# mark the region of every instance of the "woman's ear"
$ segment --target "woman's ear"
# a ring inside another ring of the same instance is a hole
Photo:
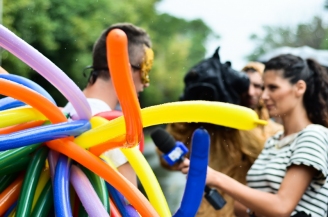
[[[297,97],[304,95],[304,94],[306,90],[307,86],[305,82],[306,81],[300,80],[295,84],[296,90],[296,96],[299,96]]]

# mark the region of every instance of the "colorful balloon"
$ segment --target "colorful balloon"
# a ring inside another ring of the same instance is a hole
[[[34,48],[18,37],[13,33],[2,25],[0,25],[0,46],[9,51],[36,71],[49,81],[52,84],[70,101],[77,112],[78,116],[82,119],[89,120],[91,116],[91,110],[89,105],[81,90],[78,87],[70,78],[53,63]]]
[[[20,194],[21,187],[23,182],[23,174],[20,175],[20,176],[15,179],[15,181],[10,184],[4,191],[0,193],[0,208],[1,206],[0,212],[0,216],[2,216],[18,198]]]
[[[26,103],[27,104],[33,107],[39,111],[43,114],[54,124],[62,122],[65,122],[67,119],[59,109],[59,108],[43,96],[32,90],[28,89],[28,88],[10,81],[0,78],[0,94],[7,95]],[[1,24],[0,26],[0,32],[1,30]],[[0,33],[0,37],[1,39],[1,35]]]
[[[55,174],[53,187],[54,191],[54,203],[56,216],[72,216],[72,212],[70,204],[69,189],[69,176],[70,172],[71,160],[66,157],[67,156],[61,155],[60,155],[56,166],[56,170]]]
[[[28,166],[26,175],[25,175],[21,190],[20,196],[19,196],[17,204],[16,216],[22,217],[29,216],[31,212],[32,208],[33,198],[38,182],[39,178],[45,162],[48,152],[48,148],[44,146],[38,150],[36,152]]]
[[[18,108],[2,111],[0,111],[0,119],[1,117],[0,125],[0,129],[3,130],[2,128],[3,128],[19,124],[23,124],[31,121],[35,121],[40,120],[45,121],[47,118],[40,112],[35,109],[26,107],[20,107],[22,108]]]
[[[66,138],[66,137],[79,135],[83,132],[88,131],[91,127],[88,121],[82,120],[78,120],[80,121],[75,121],[71,122],[63,123],[48,125],[20,131],[16,133],[8,134],[0,136],[0,151],[21,147],[33,144],[45,142],[51,140],[62,138]]]
[[[83,172],[81,169],[74,165],[71,166],[71,171],[70,180],[80,200],[87,212],[90,217],[96,217],[105,216],[109,215],[105,209],[96,193],[87,177]]]
[[[55,140],[46,142],[47,146],[52,149],[61,153],[71,158],[95,173],[96,174],[104,179],[114,187],[125,196],[130,203],[137,209],[142,216],[151,216],[155,217],[159,215],[157,213],[154,209],[149,202],[139,190],[128,181],[120,174],[110,167],[104,162],[86,150],[80,147],[74,143],[69,139],[59,139]]]
[[[57,104],[47,91],[42,88],[41,86],[34,82],[28,79],[17,75],[9,74],[0,74],[0,78],[6,79],[22,85],[31,89],[37,92],[45,97],[55,105]]]
[[[126,125],[126,138],[127,146],[132,147],[138,144],[140,140],[142,131],[142,124],[140,112],[140,107],[136,92],[136,89],[133,82],[131,73],[131,69],[129,61],[127,36],[122,30],[118,29],[112,29],[108,34],[106,39],[107,55],[107,60],[109,68],[110,75],[113,82],[118,99],[122,108]]]
[[[153,106],[141,109],[141,113],[143,122],[143,127],[147,127],[155,125],[179,122],[201,122],[214,124],[244,130],[249,130],[255,128],[258,124],[265,125],[267,121],[260,120],[257,114],[254,110],[241,106],[220,102],[198,101],[185,101],[181,102],[176,102]],[[125,134],[125,123],[123,117],[119,117],[103,125],[88,131],[75,138],[74,142],[82,147],[87,148],[103,143],[118,136]],[[92,119],[97,117],[93,117],[90,121],[92,122]]]
[[[208,159],[210,144],[210,136],[206,130],[200,128],[195,130],[192,136],[191,148],[190,159],[190,166],[189,171],[187,177],[187,181],[183,197],[179,208],[173,217],[187,217],[196,215],[201,203],[203,197],[205,186],[207,171]]]

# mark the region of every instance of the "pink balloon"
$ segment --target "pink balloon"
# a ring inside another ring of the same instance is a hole
[[[71,173],[70,180],[78,196],[86,211],[90,217],[96,217],[109,216],[109,215],[102,204],[98,196],[87,177],[83,172],[81,169],[74,165],[72,165],[71,168]]]
[[[7,50],[17,57],[36,71],[49,81],[52,84],[66,97],[69,102],[71,102],[78,115],[80,119],[84,119],[89,120],[91,117],[91,109],[83,93],[78,87],[66,74],[47,58],[34,48],[21,39],[4,26],[0,24],[0,46]]]

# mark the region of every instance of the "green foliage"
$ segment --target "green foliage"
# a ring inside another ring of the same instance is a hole
[[[86,81],[82,73],[84,67],[91,64],[91,53],[93,44],[103,30],[110,25],[119,22],[130,22],[147,30],[152,38],[155,55],[154,68],[151,73],[151,86],[141,96],[142,107],[177,100],[182,90],[183,84],[182,79],[186,71],[204,57],[205,53],[204,44],[208,36],[212,34],[211,30],[200,20],[187,21],[167,14],[160,14],[156,11],[155,7],[158,0],[122,0],[118,1],[112,0],[65,0],[3,0],[3,25],[8,28],[48,58],[71,78],[80,88],[84,88]],[[55,99],[60,106],[65,105],[66,100],[51,84],[13,55],[4,50],[1,55],[3,67],[11,73],[22,75],[35,81],[45,88]]]
[[[295,27],[271,27],[267,26],[263,27],[265,32],[265,36],[261,37],[255,34],[251,35],[251,40],[256,43],[256,47],[254,51],[248,57],[249,60],[255,60],[261,55],[275,48],[284,46],[297,47],[304,46],[306,45],[316,49],[328,49],[328,28],[324,24],[320,17],[314,17],[311,22],[307,23],[300,24]]]

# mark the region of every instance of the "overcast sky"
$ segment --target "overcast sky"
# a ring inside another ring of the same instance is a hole
[[[313,16],[317,15],[322,16],[326,23],[328,23],[328,11],[323,11],[324,0],[233,0],[163,0],[157,6],[158,12],[165,12],[188,20],[192,19],[201,18],[215,33],[219,34],[221,38],[207,43],[207,56],[211,55],[217,46],[221,46],[220,54],[223,61],[228,60],[232,61],[233,67],[238,70],[246,63],[245,56],[249,54],[254,48],[254,43],[249,40],[251,33],[263,34],[262,26],[267,25],[288,26],[295,25],[301,22],[307,22],[311,20]]]

